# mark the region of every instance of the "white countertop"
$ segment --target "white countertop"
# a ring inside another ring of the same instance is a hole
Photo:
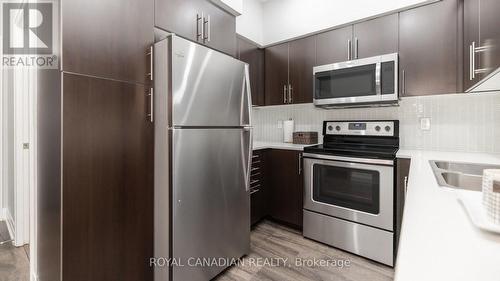
[[[278,142],[272,142],[254,141],[253,144],[253,150],[268,149],[278,149],[291,150],[302,151],[304,147],[315,145],[313,144],[306,144],[308,145],[297,144]]]
[[[455,192],[438,186],[428,160],[441,160],[483,163],[500,164],[500,155],[471,153],[442,152],[399,150],[398,158],[412,158],[409,177],[407,196],[403,218],[403,222],[395,273],[395,281],[444,281],[448,280],[457,281],[482,280],[480,281],[500,280],[500,235],[485,232],[475,228],[469,219],[461,204],[457,201]]]

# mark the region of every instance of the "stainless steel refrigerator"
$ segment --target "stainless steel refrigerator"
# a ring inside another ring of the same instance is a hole
[[[154,45],[154,110],[153,114],[155,126],[155,258],[168,258],[171,266],[155,266],[155,281],[186,281],[209,280],[224,270],[231,258],[239,258],[249,252],[250,240],[250,216],[249,177],[252,152],[252,132],[250,119],[251,99],[248,65],[232,57],[176,36],[172,35]],[[208,260],[217,261],[218,265],[206,265]],[[202,266],[198,261],[205,261]]]

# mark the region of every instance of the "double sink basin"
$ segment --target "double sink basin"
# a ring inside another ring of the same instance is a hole
[[[439,161],[431,160],[430,164],[439,185],[445,187],[455,189],[459,189],[475,191],[482,191],[482,180],[483,170],[488,169],[500,169],[500,165],[479,164],[473,163]]]

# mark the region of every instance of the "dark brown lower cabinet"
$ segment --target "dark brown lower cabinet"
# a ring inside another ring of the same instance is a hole
[[[406,192],[408,179],[411,160],[406,158],[397,158],[396,163],[396,191],[397,189],[396,196],[396,229],[395,228],[396,234],[395,245],[396,253],[398,248],[399,240],[399,236],[401,229],[402,220],[405,200],[406,200]]]
[[[302,206],[303,190],[302,167],[302,153],[297,151],[281,150],[270,150],[267,159],[268,182],[271,195],[270,198],[270,216],[276,220],[297,228],[302,228]]]
[[[147,262],[153,255],[153,127],[146,117],[149,103],[143,85],[108,80],[68,74],[63,74],[62,169],[62,252],[63,280],[80,281],[122,280],[126,281],[153,280],[153,270]]]
[[[250,178],[251,186],[251,224],[254,225],[265,217],[269,214],[269,189],[266,183],[266,160],[267,150],[255,150],[253,152],[251,172],[251,180]]]

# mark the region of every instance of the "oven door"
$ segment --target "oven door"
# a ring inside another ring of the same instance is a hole
[[[394,165],[392,160],[365,159],[361,161],[374,162],[378,164],[336,161],[336,160],[312,158],[306,157],[304,161],[304,176],[305,184],[304,209],[371,226],[391,231],[393,230],[394,178]],[[321,156],[323,158],[336,158],[335,156]],[[346,160],[343,156],[337,158]],[[379,164],[385,161],[384,165]]]
[[[338,106],[354,104],[381,103],[394,103],[398,101],[397,76],[397,62],[398,58],[397,54],[392,54],[388,55],[380,56],[314,67],[313,69],[314,79],[314,104],[318,106]]]

